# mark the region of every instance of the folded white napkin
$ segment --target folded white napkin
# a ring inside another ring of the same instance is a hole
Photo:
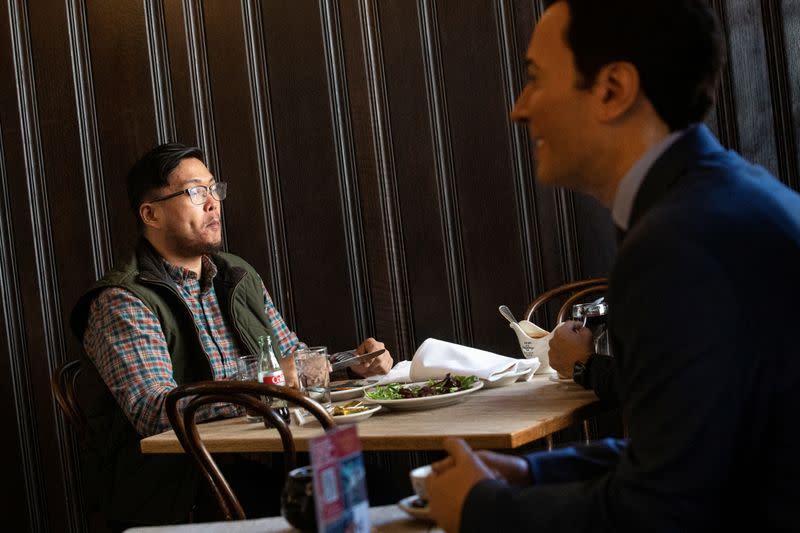
[[[448,373],[459,375],[475,375],[482,379],[489,381],[497,380],[507,374],[532,369],[529,379],[540,365],[538,358],[517,359],[466,346],[435,339],[429,338],[420,345],[411,361],[409,376],[412,381],[422,381],[432,378],[439,378]]]
[[[397,382],[406,383],[411,381],[410,374],[411,361],[400,361],[394,365],[394,367],[385,375],[380,377],[379,384],[395,383]]]

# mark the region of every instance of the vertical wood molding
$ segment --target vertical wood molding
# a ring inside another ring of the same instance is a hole
[[[555,196],[557,211],[557,217],[556,224],[561,245],[561,262],[565,281],[570,281],[582,278],[580,263],[580,253],[575,216],[574,192],[559,187],[555,192]]]
[[[193,105],[193,110],[197,135],[197,146],[204,152],[206,165],[215,176],[220,176],[215,130],[211,89],[208,71],[208,60],[206,50],[206,39],[201,0],[183,0],[184,18],[187,52],[190,69],[190,80]],[[224,219],[224,210],[222,210],[222,235],[223,247],[227,250],[227,229]]]
[[[473,341],[468,287],[467,283],[461,232],[461,227],[452,157],[452,147],[442,69],[439,42],[439,31],[436,10],[436,0],[418,0],[422,48],[424,55],[423,60],[425,68],[426,88],[430,113],[430,125],[434,143],[435,172],[438,182],[443,223],[443,235],[447,258],[447,268],[450,287],[451,313],[457,343],[471,345]]]
[[[720,141],[728,148],[738,151],[740,146],[736,108],[735,90],[730,58],[727,59],[718,90],[716,107],[718,123],[717,128]],[[721,23],[726,43],[726,51],[730,51],[730,46],[726,7],[726,0],[712,0],[712,4]]]
[[[202,4],[197,0],[183,0],[185,30],[188,60],[191,71],[190,76],[194,115],[197,133],[197,144],[205,154],[207,161],[207,165],[214,173],[217,168],[217,155],[212,103],[207,63],[205,28],[202,16]]]
[[[169,57],[167,51],[164,7],[163,0],[144,0],[145,28],[147,35],[147,39],[151,76],[152,89],[157,131],[157,140],[159,144],[176,140],[176,128],[169,63]]]
[[[88,218],[94,274],[97,279],[111,267],[113,261],[102,166],[97,121],[87,30],[85,0],[70,0],[66,2],[67,27],[74,93],[86,206]],[[55,423],[59,446],[59,456],[62,467],[64,493],[75,495],[67,500],[67,512],[72,531],[85,531],[89,527],[84,509],[84,492],[80,467],[80,455],[79,446],[74,434],[67,427],[62,417],[56,414]],[[51,362],[51,369],[63,361],[63,357]],[[60,410],[54,405],[54,413]]]
[[[397,171],[394,156],[387,95],[386,91],[381,32],[377,14],[377,0],[361,0],[358,5],[366,70],[370,113],[380,196],[380,202],[386,246],[387,263],[390,269],[389,276],[393,298],[392,312],[399,345],[399,359],[410,359],[416,348],[413,315],[411,311],[411,293],[409,284],[397,183]]]
[[[800,186],[800,178],[798,167],[796,137],[793,125],[791,84],[781,8],[775,0],[761,0],[762,16],[770,91],[772,99],[772,108],[778,162],[779,177],[783,182],[796,189]]]
[[[760,0],[729,0],[724,3],[726,19],[723,25],[728,29],[728,58],[733,81],[733,90],[736,101],[736,110],[735,117],[738,123],[739,143],[737,150],[747,159],[766,168],[773,174],[778,175],[778,141],[775,137],[776,126],[771,108],[774,104],[770,88],[769,59],[765,45],[765,25]]]
[[[6,333],[7,343],[5,348],[9,356],[10,380],[13,388],[12,395],[15,407],[19,441],[13,444],[19,446],[23,464],[22,470],[26,486],[19,488],[24,491],[27,502],[27,520],[31,531],[44,531],[44,521],[45,511],[42,506],[43,474],[38,467],[38,440],[33,423],[31,389],[28,363],[29,355],[27,350],[25,325],[21,319],[24,315],[22,307],[22,296],[19,290],[20,285],[16,258],[10,196],[5,163],[6,159],[2,136],[0,135],[0,299]]]
[[[539,228],[537,222],[535,197],[532,195],[534,174],[531,162],[530,141],[526,129],[515,125],[509,120],[508,135],[513,161],[513,176],[515,185],[520,242],[523,258],[527,294],[533,296],[545,290],[541,265],[544,265]],[[503,83],[506,89],[505,96],[506,107],[510,112],[516,100],[518,88],[523,86],[525,76],[520,71],[524,56],[518,48],[514,33],[515,19],[511,0],[496,0],[495,7],[499,43],[498,44],[502,59],[502,67]]]
[[[88,39],[85,0],[68,0],[67,5],[67,26],[70,43],[70,52],[76,108],[82,160],[82,166],[89,223],[89,232],[93,253],[93,262],[95,278],[99,278],[110,268],[113,261],[110,229],[108,224],[109,216],[107,205],[97,121],[97,116]]]
[[[271,295],[287,322],[291,324],[296,323],[293,299],[289,297],[292,290],[285,224],[282,196],[280,185],[269,76],[265,51],[263,22],[258,0],[242,0],[241,4],[246,43],[248,71],[253,114],[252,117],[258,150],[256,154],[262,191],[262,216],[265,232],[269,237],[271,244],[269,248]]]
[[[323,29],[323,37],[333,129],[333,139],[337,157],[337,167],[339,178],[340,200],[347,251],[347,259],[353,298],[352,302],[358,339],[363,339],[374,330],[374,320],[368,286],[369,281],[362,222],[360,196],[357,180],[354,147],[351,125],[339,10],[337,1],[329,0],[321,0],[320,5],[320,12]]]
[[[61,320],[57,312],[59,308],[56,294],[53,289],[54,271],[52,263],[52,254],[46,198],[38,115],[36,107],[36,94],[26,4],[24,0],[9,0],[8,5],[12,41],[11,45],[24,161],[36,260],[39,295],[46,345],[52,347],[52,351],[45,355],[52,370],[52,356],[63,354],[63,338],[60,334]],[[22,336],[20,345],[10,353],[15,402],[25,485],[24,489],[28,503],[29,523],[34,531],[44,531],[47,506],[44,494],[44,474],[41,468],[39,436],[35,422],[29,361],[26,344]],[[10,309],[19,317],[24,316],[20,307],[20,294],[16,293],[13,302],[17,309]],[[17,288],[16,269],[13,264],[14,250],[11,248],[9,261],[15,276],[12,280]],[[3,182],[4,203],[8,201],[8,192]],[[21,323],[15,333],[22,333]]]
[[[99,137],[87,26],[86,7],[85,0],[68,0],[66,8],[73,84],[75,93],[76,114],[87,211],[89,222],[89,233],[92,249],[92,256],[95,278],[99,278],[112,267],[113,257],[103,170]],[[64,492],[75,496],[69,499],[68,512],[73,531],[84,531],[88,529],[87,514],[84,510],[84,493],[80,463],[80,451],[74,433],[68,430],[62,417],[56,415],[57,433],[59,437],[61,462],[64,467]]]
[[[534,16],[536,21],[540,18],[544,11],[544,0],[531,0],[531,2],[533,9]]]

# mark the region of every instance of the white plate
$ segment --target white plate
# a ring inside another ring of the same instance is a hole
[[[415,495],[412,495],[401,500],[398,505],[401,509],[416,519],[427,521],[434,521],[430,514],[430,510],[428,504],[424,507],[416,507],[411,504],[419,498]]]
[[[332,416],[337,425],[357,423],[370,417],[381,409],[381,405],[364,405],[369,408],[364,411],[347,415]],[[292,414],[293,422],[298,425],[302,426],[313,425],[319,425],[319,421],[316,418],[303,408],[289,408]],[[334,405],[344,405],[350,402],[342,402]]]
[[[465,395],[472,393],[482,388],[484,384],[482,380],[478,380],[471,388],[450,393],[442,394],[431,396],[415,398],[407,398],[392,400],[381,400],[364,397],[364,401],[381,405],[389,408],[393,410],[418,410],[435,408],[450,405],[461,401]],[[405,383],[404,386],[410,386],[415,385],[419,386],[427,384],[426,382]]]
[[[368,418],[381,409],[380,404],[375,406],[369,406],[368,410],[356,413],[345,415],[333,416],[334,421],[339,425],[345,424],[356,423],[364,420]]]
[[[522,380],[527,377],[533,369],[529,368],[522,371],[506,373],[501,377],[493,381],[483,380],[486,388],[491,388],[500,387],[512,384],[518,380]]]
[[[336,391],[331,390],[331,401],[339,401],[363,397],[363,391],[367,388],[379,383],[379,379],[363,379],[361,380],[351,380],[335,381],[330,383],[331,387],[347,383],[359,384],[361,385],[346,390]]]

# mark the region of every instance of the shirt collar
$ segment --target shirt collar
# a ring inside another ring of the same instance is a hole
[[[628,230],[633,203],[640,188],[649,171],[658,158],[680,137],[688,130],[680,130],[670,134],[648,150],[631,168],[619,183],[612,206],[612,217],[616,226],[625,231]]]
[[[177,284],[182,285],[190,280],[194,280],[198,277],[195,272],[189,269],[174,265],[162,258],[166,272]],[[210,287],[217,272],[217,267],[208,255],[202,255],[202,265],[200,283],[201,288],[204,293]]]

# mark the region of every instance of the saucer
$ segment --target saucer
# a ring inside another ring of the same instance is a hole
[[[375,406],[371,406],[365,411],[350,414],[346,415],[334,415],[333,418],[338,424],[353,423],[359,422],[368,418],[381,409],[380,405]]]
[[[364,411],[345,415],[332,415],[335,422],[340,425],[345,424],[357,423],[367,419],[377,412],[382,408],[380,405],[370,405],[368,409]],[[290,412],[292,415],[294,423],[299,426],[310,425],[319,425],[319,421],[309,412],[302,408],[291,408]],[[346,404],[348,402],[342,402],[338,405]]]
[[[398,505],[401,509],[416,519],[420,520],[433,522],[434,521],[430,514],[430,510],[428,505],[421,507],[416,507],[412,504],[419,499],[417,495],[412,495],[401,500]]]

